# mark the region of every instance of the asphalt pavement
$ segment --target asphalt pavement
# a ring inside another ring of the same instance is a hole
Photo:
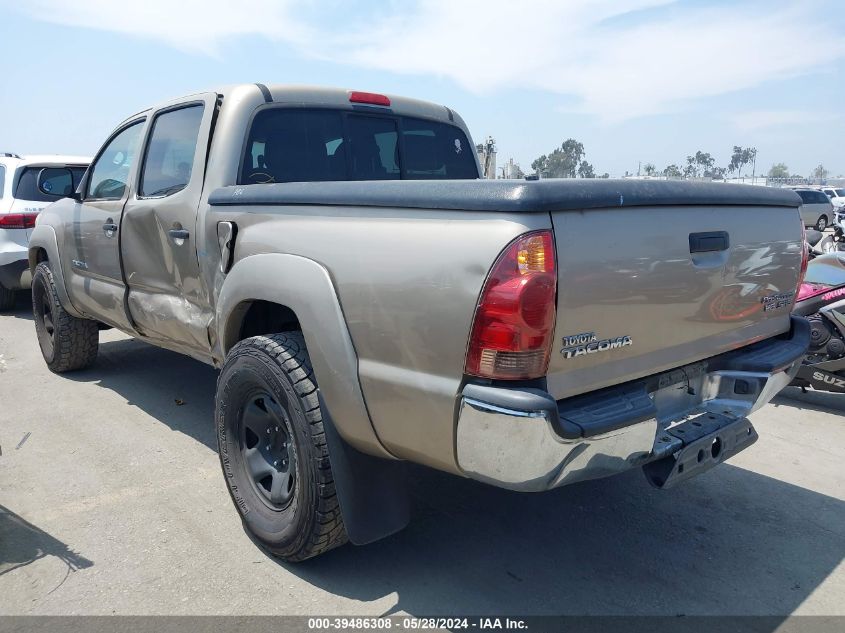
[[[761,440],[729,462],[669,492],[651,489],[639,471],[540,494],[514,493],[418,467],[410,468],[413,505],[412,525],[395,536],[366,547],[347,546],[301,565],[285,564],[266,555],[245,533],[222,482],[212,423],[216,371],[194,360],[138,342],[112,330],[101,334],[100,358],[92,369],[64,376],[52,375],[41,360],[25,295],[14,312],[0,315],[0,614],[298,614],[302,615],[465,614],[760,614],[845,614],[845,396],[789,390],[752,417]]]

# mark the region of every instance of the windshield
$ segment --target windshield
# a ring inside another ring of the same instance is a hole
[[[242,161],[240,184],[291,182],[405,179],[477,179],[479,175],[474,150],[463,131],[455,125],[411,117],[351,112],[327,109],[272,108],[260,111],[253,121]]]
[[[845,197],[845,189],[833,189],[834,193],[836,197]]]

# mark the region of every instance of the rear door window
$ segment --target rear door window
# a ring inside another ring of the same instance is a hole
[[[248,136],[243,157],[239,184],[290,182],[404,179],[475,179],[479,177],[473,151],[462,129],[452,125],[410,117],[365,114],[327,109],[277,108],[261,110],[255,117]]]
[[[6,173],[6,169],[4,165],[0,164],[0,199],[2,199],[4,194],[5,180]]]
[[[140,196],[156,197],[170,195],[186,187],[190,180],[203,112],[203,105],[193,105],[164,112],[155,118],[146,152],[139,191]]]
[[[15,190],[14,197],[19,200],[43,202],[54,202],[71,193],[77,189],[84,174],[86,169],[85,167],[70,167],[71,176],[59,192],[58,190],[56,194],[48,194],[41,191],[38,187],[38,176],[43,168],[43,166],[23,167]]]

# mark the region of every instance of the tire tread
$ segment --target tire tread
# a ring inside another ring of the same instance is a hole
[[[40,262],[36,268],[34,277],[40,277],[48,291],[54,320],[53,360],[45,359],[50,370],[56,373],[62,373],[87,368],[96,361],[99,342],[99,327],[96,321],[74,317],[64,309],[59,299],[51,269],[46,262]],[[35,314],[36,328],[39,323],[39,317]]]
[[[315,377],[303,336],[299,331],[251,337],[239,342],[229,352],[230,356],[245,354],[260,354],[269,356],[288,377],[299,399],[303,415],[308,424],[308,430],[314,452],[314,471],[317,477],[315,488],[315,504],[309,532],[301,535],[294,547],[277,550],[268,546],[272,553],[292,562],[303,561],[345,544],[348,540],[338,502],[324,430],[322,414]]]

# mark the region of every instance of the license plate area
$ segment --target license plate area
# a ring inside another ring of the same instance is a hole
[[[749,419],[714,413],[705,413],[661,432],[655,445],[655,453],[664,456],[643,466],[644,473],[651,484],[660,489],[668,488],[708,470],[738,453],[751,445],[759,438]]]

